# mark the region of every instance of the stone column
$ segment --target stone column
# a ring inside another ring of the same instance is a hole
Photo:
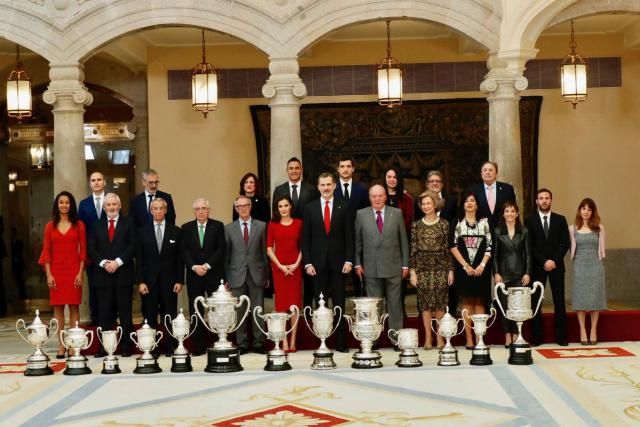
[[[142,186],[141,173],[150,167],[149,152],[149,136],[148,113],[148,93],[146,73],[141,72],[135,75],[136,85],[134,100],[132,124],[134,128],[135,136],[133,143],[135,147],[135,162],[134,187],[135,189],[134,194],[140,193],[144,190]],[[163,171],[158,171],[161,175]]]
[[[270,160],[270,194],[272,194],[275,187],[286,180],[286,161],[293,156],[302,158],[300,126],[300,99],[306,95],[306,88],[299,76],[299,67],[297,58],[292,57],[270,59],[269,69],[270,77],[262,89],[263,96],[270,99],[271,117]]]

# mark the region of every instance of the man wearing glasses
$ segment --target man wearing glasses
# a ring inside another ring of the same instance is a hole
[[[449,194],[443,189],[444,185],[443,176],[441,172],[437,170],[433,170],[428,173],[426,181],[426,189],[439,195],[441,199],[440,210],[438,214],[441,218],[446,219],[449,223],[457,217],[458,205],[457,197],[453,193]],[[424,215],[421,208],[418,204],[418,199],[416,199],[416,205],[414,211],[416,220],[421,219]]]
[[[136,226],[140,228],[147,224],[153,224],[153,219],[150,208],[150,204],[156,197],[164,199],[167,205],[166,221],[172,224],[175,224],[176,215],[172,198],[170,194],[157,189],[160,182],[158,172],[153,169],[147,169],[142,174],[142,184],[145,189],[142,193],[138,194],[131,202],[129,210],[129,216],[134,219]]]

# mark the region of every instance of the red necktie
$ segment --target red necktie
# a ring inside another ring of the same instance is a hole
[[[383,230],[383,220],[381,214],[383,213],[380,211],[376,211],[377,216],[376,221],[377,226],[380,234],[382,234]]]
[[[248,227],[247,222],[243,222],[244,229],[243,232],[243,239],[246,247],[248,245],[249,237]]]
[[[112,242],[115,234],[115,224],[114,226],[115,220],[113,219],[109,219],[109,223],[108,232],[109,241]]]
[[[330,227],[331,217],[330,212],[329,201],[325,201],[324,214],[324,223],[325,229],[327,236],[330,232]]]

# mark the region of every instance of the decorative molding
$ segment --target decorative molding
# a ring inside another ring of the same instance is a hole
[[[128,129],[128,123],[121,122],[119,123],[84,123],[84,143],[111,143],[128,142],[134,140],[136,135]],[[10,138],[9,142],[10,146],[22,147],[26,147],[36,143],[54,143],[54,129],[48,125],[17,125],[9,127],[9,132]]]

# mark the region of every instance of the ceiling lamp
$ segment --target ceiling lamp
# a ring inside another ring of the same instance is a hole
[[[31,144],[30,147],[31,169],[38,170],[44,170],[50,168],[51,164],[52,157],[51,145],[38,143],[39,144]]]
[[[196,111],[201,111],[206,119],[208,112],[213,111],[217,108],[218,93],[217,80],[218,74],[212,65],[206,62],[205,39],[204,30],[202,30],[202,62],[195,67],[192,71],[192,108]]]
[[[22,68],[22,63],[19,54],[19,46],[16,44],[16,66],[7,78],[7,111],[9,117],[14,117],[19,120],[32,116],[32,111],[31,82],[27,74]]]
[[[571,38],[569,47],[571,51],[564,59],[561,68],[561,93],[564,101],[572,103],[575,110],[577,103],[586,101],[587,96],[587,66],[586,62],[580,55],[575,52],[576,44],[574,36],[574,24],[572,19],[571,24]]]
[[[386,20],[387,30],[387,56],[380,63],[378,67],[378,104],[391,108],[402,104],[402,70],[398,61],[391,56],[390,27],[390,20]]]

